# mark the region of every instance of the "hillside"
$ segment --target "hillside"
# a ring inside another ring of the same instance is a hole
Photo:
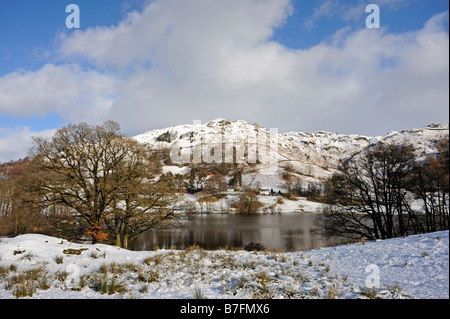
[[[270,130],[259,125],[240,120],[234,122],[224,119],[217,119],[207,123],[189,124],[154,130],[149,131],[134,137],[137,141],[148,145],[155,149],[173,150],[171,158],[176,160],[164,166],[164,172],[187,174],[198,156],[186,157],[184,161],[175,161],[182,159],[181,154],[193,153],[197,150],[211,152],[219,149],[222,153],[217,157],[213,157],[209,160],[220,160],[228,163],[226,156],[227,148],[233,152],[232,162],[238,162],[243,171],[243,183],[253,188],[283,190],[283,174],[287,171],[300,178],[306,183],[321,184],[324,180],[332,175],[340,160],[359,152],[371,144],[386,141],[401,143],[411,142],[416,148],[417,157],[432,155],[436,150],[434,143],[438,139],[449,134],[449,124],[431,125],[424,128],[390,132],[384,136],[378,136],[348,135],[323,131],[311,133],[299,132],[278,133],[274,130]],[[244,145],[243,159],[236,154],[236,145]],[[251,157],[252,151],[256,152],[257,160],[253,162]],[[254,148],[257,143],[258,149]]]

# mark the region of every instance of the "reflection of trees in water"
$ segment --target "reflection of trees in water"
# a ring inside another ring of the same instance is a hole
[[[162,249],[184,249],[193,245],[197,245],[205,249],[214,249],[227,247],[232,248],[243,248],[251,243],[259,243],[267,248],[294,251],[311,249],[325,246],[329,242],[314,230],[314,215],[291,215],[289,216],[277,216],[277,220],[269,216],[254,216],[254,218],[234,216],[211,216],[197,220],[193,219],[185,230],[162,230],[158,232],[149,232],[142,235],[129,249],[136,250],[151,250],[156,246]]]
[[[290,229],[282,231],[283,244],[283,248],[288,251],[293,251],[302,250],[320,247],[324,246],[326,241],[311,229],[307,228],[303,229]]]

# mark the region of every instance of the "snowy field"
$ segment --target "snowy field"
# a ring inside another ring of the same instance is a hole
[[[0,298],[57,298],[61,299],[132,298],[138,299],[151,298],[191,299],[196,298],[221,299],[274,298],[342,298],[346,299],[363,298],[394,298],[449,299],[449,231],[442,231],[416,236],[295,252],[260,251],[256,252],[220,250],[206,251],[194,247],[184,250],[130,251],[103,244],[92,245],[71,243],[63,239],[34,234],[23,235],[13,238],[0,238]]]

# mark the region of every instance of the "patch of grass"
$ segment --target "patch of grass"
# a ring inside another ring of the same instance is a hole
[[[394,284],[387,287],[394,295],[402,295],[404,292],[401,286],[397,284]]]
[[[338,291],[336,287],[332,286],[333,287],[330,287],[327,293],[326,298],[329,299],[335,299],[339,298],[339,296]]]
[[[79,255],[84,251],[89,249],[87,248],[85,248],[75,249],[70,248],[68,249],[63,250],[63,253],[69,255]]]
[[[106,252],[103,252],[103,254],[100,254],[95,251],[92,251],[89,256],[93,259],[96,259],[101,257],[106,258]],[[101,251],[97,248],[96,249],[97,251]]]
[[[250,269],[254,269],[256,265],[256,262],[254,261],[246,261],[242,264],[242,268],[243,270]]]
[[[107,294],[111,295],[117,293],[123,293],[127,292],[127,288],[125,284],[117,279],[116,276],[109,276],[106,274],[98,274],[92,278],[91,287],[92,288],[102,294]]]
[[[375,287],[371,287],[371,288],[366,287],[360,294],[370,299],[377,299],[377,289]]]
[[[10,268],[5,266],[0,266],[0,278],[3,278],[7,276],[10,270]]]
[[[309,295],[315,297],[319,297],[321,296],[321,292],[319,288],[315,286],[316,287],[314,287],[309,291]]]
[[[305,283],[310,281],[310,279],[306,277],[303,273],[300,273],[299,275],[299,279],[301,283]]]
[[[202,292],[200,288],[195,288],[193,292],[193,298],[196,299],[207,299],[205,295]]]
[[[148,285],[142,285],[139,290],[140,293],[147,293],[148,291]]]
[[[47,272],[44,267],[41,266],[24,271],[20,273],[17,273],[7,278],[5,285],[5,290],[13,290],[13,294],[16,298],[25,297],[31,297],[35,293],[37,289],[45,290],[50,288],[50,279]]]
[[[109,264],[104,264],[100,265],[99,269],[99,273],[104,274],[109,274],[107,273],[116,274],[121,274],[133,272],[139,272],[141,268],[142,267],[132,262],[120,263],[113,262]]]
[[[152,266],[150,265],[156,266],[162,263],[163,259],[169,255],[167,254],[157,254],[151,257],[148,257],[143,260],[143,263],[148,266]]]
[[[188,252],[196,250],[205,250],[198,245],[199,244],[195,245],[195,244],[191,246],[186,248],[185,251]]]
[[[70,274],[66,271],[63,271],[59,270],[55,272],[55,279],[61,282],[65,282],[69,275]]]
[[[114,277],[113,277],[108,281],[106,283],[106,287],[105,285],[106,291],[109,295],[116,293],[123,293],[127,291],[127,289],[124,283],[119,281]]]
[[[63,256],[56,256],[55,259],[56,264],[62,264],[63,262]]]
[[[276,280],[267,275],[267,274],[264,270],[256,275],[255,280],[258,285],[257,287],[258,289],[257,291],[253,293],[253,298],[258,299],[272,299],[274,296],[273,292],[270,291],[269,284]]]
[[[32,259],[36,257],[35,255],[31,253],[28,253],[26,254],[20,258],[20,260],[29,261],[34,260]]]
[[[138,272],[138,275],[137,280],[141,282],[149,283],[156,282],[160,280],[160,276],[158,270],[154,270],[151,270],[145,273],[141,271]]]
[[[17,298],[24,297],[32,297],[36,290],[36,287],[34,282],[30,281],[24,281],[16,283],[13,291],[13,295]]]

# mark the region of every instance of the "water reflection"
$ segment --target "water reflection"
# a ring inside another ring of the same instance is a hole
[[[130,250],[152,250],[155,246],[165,249],[172,248],[183,249],[194,244],[206,249],[214,249],[227,246],[231,248],[241,248],[251,243],[261,243],[264,247],[289,251],[306,250],[334,244],[329,240],[325,239],[314,231],[314,221],[319,214],[278,214],[274,215],[197,215],[186,222],[185,230],[166,230],[155,232],[150,231],[143,234],[128,246]]]

